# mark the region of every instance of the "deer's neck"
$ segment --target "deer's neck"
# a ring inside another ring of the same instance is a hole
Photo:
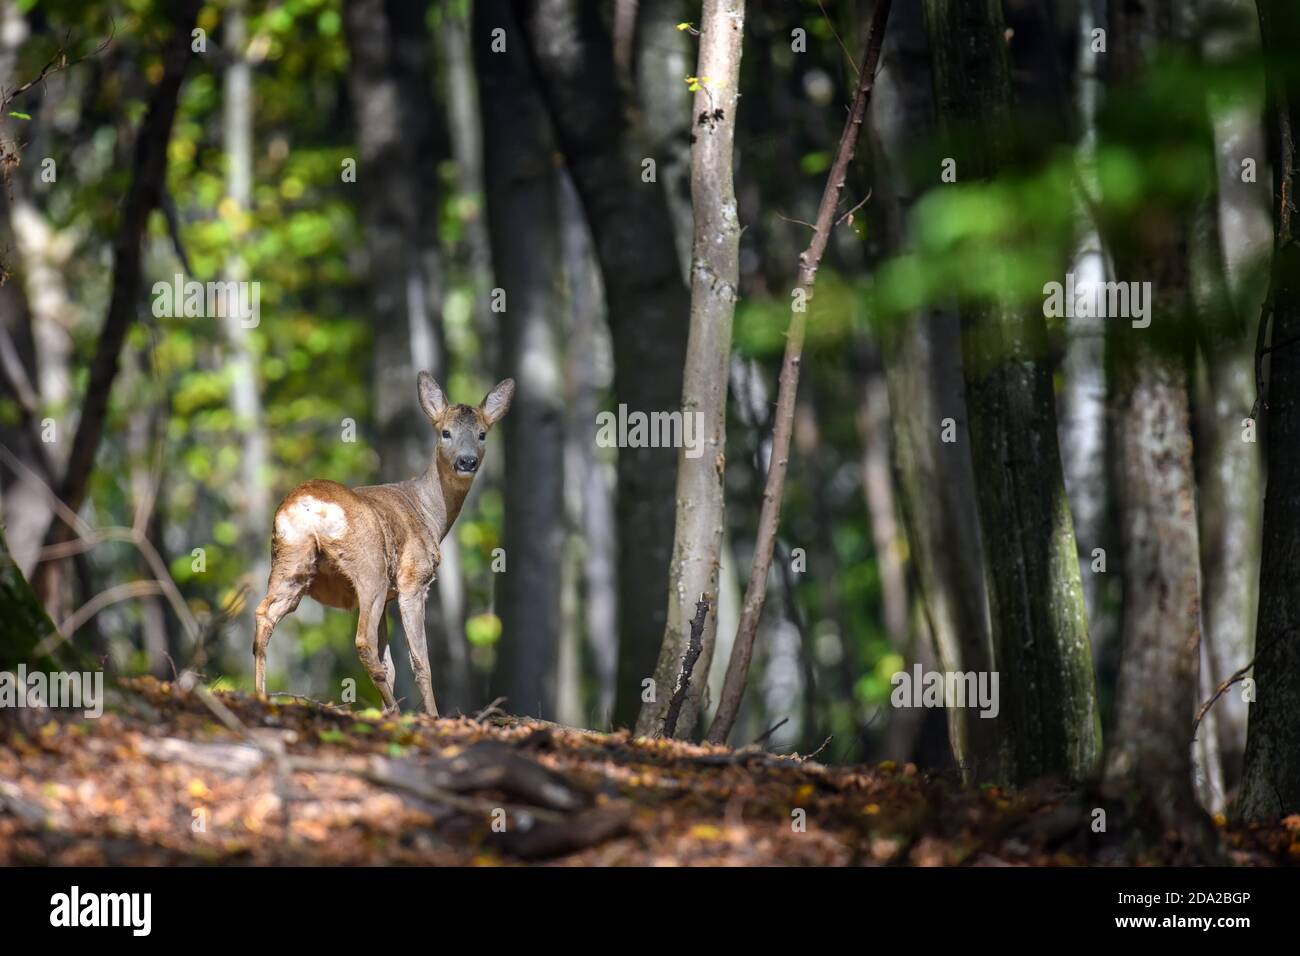
[[[473,475],[460,475],[448,467],[445,473],[439,464],[439,459],[435,456],[424,476],[417,481],[424,509],[426,522],[439,540],[444,537],[458,517],[473,481]]]

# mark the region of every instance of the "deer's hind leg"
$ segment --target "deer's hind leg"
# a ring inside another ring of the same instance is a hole
[[[255,663],[255,691],[259,697],[265,697],[265,665],[267,650],[273,631],[283,617],[297,609],[303,595],[311,585],[316,565],[315,545],[308,542],[302,547],[277,546],[274,550],[271,573],[269,577],[267,594],[257,607],[255,614],[256,626],[253,648]]]
[[[380,656],[379,643],[380,627],[387,627],[383,620],[386,603],[386,592],[381,590],[376,592],[358,593],[360,612],[355,644],[360,660],[379,692],[387,710],[396,711],[397,706],[388,672]]]

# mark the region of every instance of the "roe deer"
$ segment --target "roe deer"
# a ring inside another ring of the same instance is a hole
[[[285,615],[294,611],[305,593],[327,606],[360,610],[355,645],[361,660],[389,711],[397,708],[393,690],[394,671],[387,643],[386,606],[396,597],[409,649],[410,663],[427,713],[437,716],[425,639],[424,622],[426,595],[440,562],[440,543],[458,516],[483,457],[487,432],[507,412],[515,389],[512,378],[499,383],[478,406],[447,404],[443,391],[426,371],[418,375],[419,404],[438,434],[437,449],[424,476],[400,482],[352,489],[330,480],[314,479],[299,485],[285,497],[275,512],[268,593],[257,609],[254,645],[256,693],[265,696],[265,657],[273,629]]]

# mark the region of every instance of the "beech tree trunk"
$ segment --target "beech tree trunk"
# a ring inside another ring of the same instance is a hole
[[[1194,795],[1190,733],[1199,694],[1200,612],[1199,543],[1189,421],[1187,348],[1191,328],[1189,262],[1192,215],[1186,204],[1152,200],[1131,219],[1109,223],[1106,236],[1119,282],[1150,282],[1150,327],[1136,328],[1122,316],[1107,319],[1107,352],[1120,530],[1123,595],[1120,668],[1114,732],[1107,750],[1107,780],[1133,787],[1150,815],[1194,844],[1207,845],[1210,834]],[[1117,128],[1131,133],[1141,121],[1124,113],[1123,91],[1144,81],[1155,45],[1179,40],[1173,0],[1162,0],[1142,8],[1111,2],[1108,65]],[[1158,147],[1162,133],[1157,125],[1148,145]]]
[[[728,663],[721,697],[707,736],[711,743],[725,742],[735,721],[745,691],[751,657],[763,609],[774,544],[778,532],[807,321],[806,302],[812,298],[817,273],[832,232],[839,221],[838,206],[840,194],[853,159],[872,92],[890,8],[890,0],[879,0],[871,18],[854,96],[820,200],[811,240],[799,260],[796,289],[792,290],[791,316],[779,379],[770,460],[765,481],[752,563],[735,640]]]
[[[692,258],[690,328],[681,406],[684,415],[698,416],[703,436],[701,455],[688,457],[684,448],[678,455],[676,524],[668,585],[667,622],[654,675],[654,697],[643,705],[635,728],[640,735],[662,733],[665,711],[678,683],[696,603],[703,598],[714,603],[703,626],[701,651],[674,731],[677,737],[690,737],[698,720],[716,632],[719,565],[724,527],[724,487],[727,391],[732,325],[739,278],[739,224],[733,181],[733,149],[745,9],[743,0],[707,0],[702,18],[697,76],[702,77],[691,115],[709,117],[695,127],[696,140],[691,150],[691,190],[695,232]]]
[[[984,570],[961,370],[960,325],[950,311],[926,309],[882,333],[881,346],[889,401],[894,465],[910,560],[940,667],[946,671],[993,671]],[[873,198],[868,211],[876,217],[886,253],[904,251],[910,243],[908,228],[913,205],[934,183],[909,159],[935,132],[935,111],[923,12],[918,5],[901,4],[892,12],[869,122],[873,147],[869,173]],[[947,708],[948,737],[954,758],[966,778],[990,779],[997,765],[993,721],[974,717],[968,709]],[[956,431],[954,443],[940,441],[942,423],[950,418]]]
[[[1296,556],[1300,554],[1300,362],[1295,344],[1290,344],[1270,356],[1266,410],[1260,411],[1267,430],[1266,486],[1254,676],[1256,697],[1249,710],[1248,734],[1237,814],[1246,821],[1267,822],[1300,811],[1300,636],[1294,622],[1300,620],[1300,576],[1296,572]],[[1293,52],[1300,47],[1300,10],[1285,0],[1258,0],[1263,47],[1269,63],[1268,81],[1270,154],[1273,166],[1274,254],[1266,315],[1271,310],[1271,339],[1275,347],[1300,339],[1300,234],[1293,204],[1300,182],[1295,130],[1300,129],[1300,75]]]
[[[503,421],[506,478],[504,499],[506,570],[496,576],[502,633],[498,650],[497,689],[513,713],[554,719],[561,611],[564,501],[563,377],[557,331],[564,302],[555,149],[546,111],[530,69],[522,31],[505,0],[481,0],[474,6],[473,39],[480,86],[488,225],[495,280],[504,297],[500,314],[502,350],[500,374],[514,376],[517,386],[510,412]],[[500,28],[505,50],[493,51],[493,31]]]
[[[1254,348],[1260,311],[1267,291],[1267,268],[1272,232],[1269,204],[1271,189],[1266,169],[1267,151],[1259,103],[1211,100],[1218,186],[1210,237],[1211,275],[1222,274],[1226,286],[1217,305],[1219,320],[1203,347],[1206,375],[1196,413],[1204,636],[1209,687],[1215,688],[1249,662],[1255,650],[1254,632],[1258,606],[1259,553],[1263,500],[1263,464],[1258,433],[1254,443],[1243,441],[1243,423],[1255,399]],[[1220,697],[1212,712],[1226,789],[1230,792],[1240,783],[1249,708],[1238,687]],[[1252,0],[1233,0],[1232,7],[1239,17],[1204,39],[1206,59],[1217,62],[1247,51],[1259,54],[1258,24]],[[1241,160],[1246,156],[1257,160],[1257,181],[1243,182]],[[1262,75],[1258,97],[1263,98]]]
[[[681,400],[689,301],[675,250],[673,223],[658,171],[648,181],[644,159],[651,159],[630,123],[616,75],[612,44],[596,5],[570,0],[515,4],[556,134],[590,226],[603,279],[614,353],[614,399],[632,411],[648,412],[676,410]],[[653,673],[665,628],[667,575],[672,548],[672,528],[665,516],[673,511],[676,458],[669,449],[642,447],[619,449],[617,515],[618,532],[619,672],[614,724],[630,726],[641,703],[642,682]]]
[[[995,304],[988,307],[962,306],[962,356],[996,667],[1000,677],[1002,755],[997,776],[1020,784],[1046,774],[1077,781],[1095,773],[1100,751],[1100,731],[1083,593],[1071,515],[1065,495],[1044,319],[1040,313],[1020,314],[1010,306]],[[926,0],[925,6],[939,116],[952,135],[944,147],[955,160],[959,182],[982,181],[1008,168],[1012,104],[1006,32],[999,0]]]

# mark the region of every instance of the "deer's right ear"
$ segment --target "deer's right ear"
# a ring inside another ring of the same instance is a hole
[[[420,371],[418,378],[418,395],[421,408],[432,421],[436,421],[442,417],[447,407],[445,396],[441,388],[427,371]]]

